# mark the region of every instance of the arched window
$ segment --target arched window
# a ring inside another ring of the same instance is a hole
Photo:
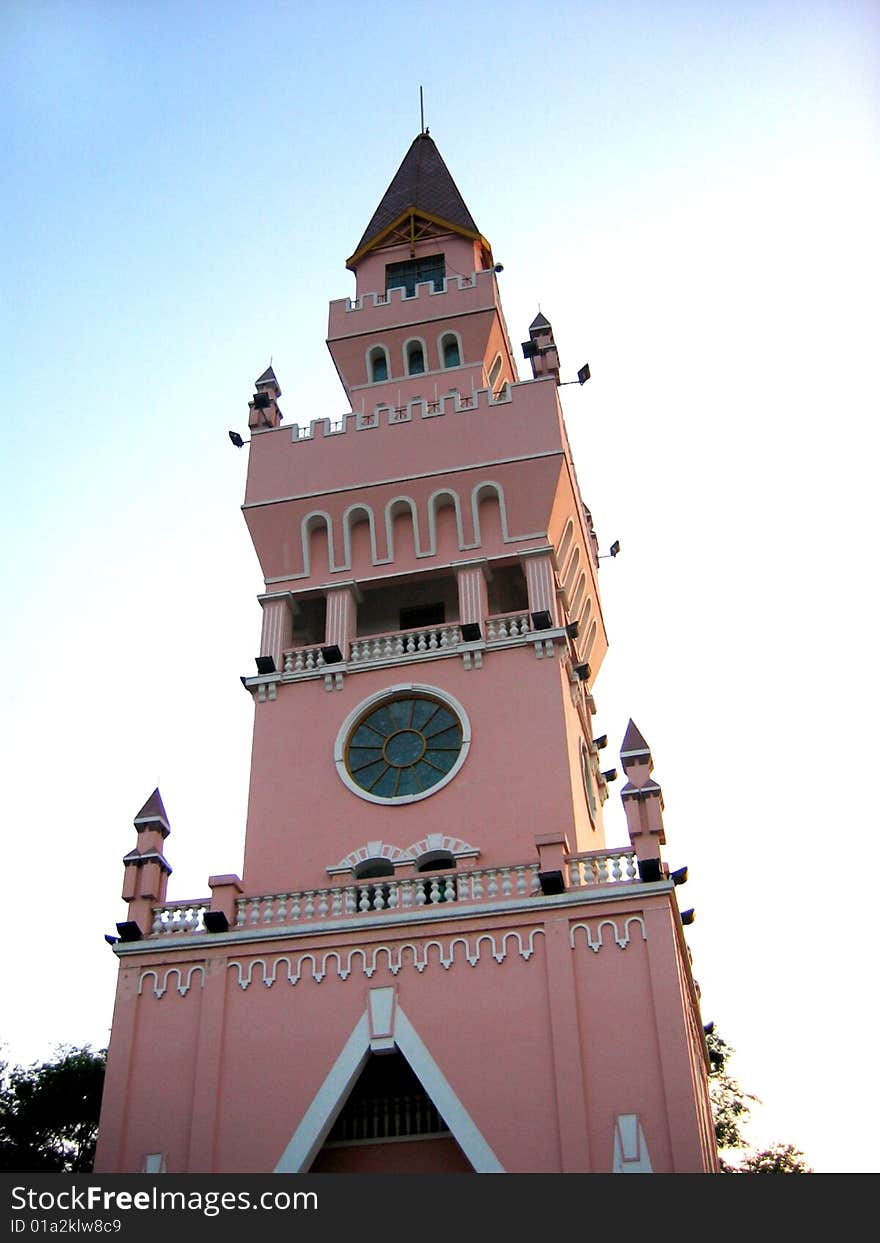
[[[581,753],[581,763],[583,783],[591,820],[595,829],[596,806],[590,765],[589,753],[586,745],[582,740],[580,749]]]
[[[368,369],[369,381],[373,383],[385,381],[389,378],[388,354],[383,346],[376,345],[369,351],[368,360]]]
[[[408,342],[406,349],[406,366],[407,374],[412,375],[423,374],[425,371],[425,360],[423,344],[419,340]]]
[[[446,333],[441,339],[440,345],[441,349],[442,364],[444,368],[458,367],[461,363],[461,356],[458,338],[452,333]]]
[[[418,859],[416,865],[417,872],[424,872],[454,869],[456,865],[455,856],[449,850],[432,850],[421,855]]]
[[[488,379],[490,388],[494,389],[495,384],[501,371],[502,365],[502,359],[499,352],[495,359],[490,370]]]
[[[354,875],[357,880],[375,879],[376,878],[394,876],[394,867],[390,860],[382,857],[378,858],[369,858],[356,865],[354,869]]]

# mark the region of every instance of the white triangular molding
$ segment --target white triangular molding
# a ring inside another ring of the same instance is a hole
[[[399,1005],[395,1004],[396,989],[371,989],[367,1009],[358,1021],[341,1052],[292,1136],[275,1168],[274,1173],[307,1173],[317,1155],[365,1064],[372,1047],[378,1051],[396,1047],[404,1056],[448,1126],[452,1135],[477,1173],[505,1173],[503,1167]]]

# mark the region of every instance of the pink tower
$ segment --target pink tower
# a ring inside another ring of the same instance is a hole
[[[337,421],[282,422],[275,372],[261,374],[250,407],[249,460],[244,512],[265,580],[259,672],[242,680],[255,704],[255,722],[243,876],[212,875],[209,899],[166,902],[168,818],[157,790],[136,817],[137,845],[124,859],[128,920],[119,924],[119,976],[96,1169],[101,1172],[711,1172],[718,1168],[706,1088],[707,1054],[674,881],[661,857],[663,805],[648,746],[631,722],[623,742],[624,800],[631,843],[606,848],[601,813],[613,771],[601,771],[592,686],[608,646],[599,599],[597,541],[575,477],[558,395],[559,361],[551,325],[539,314],[523,347],[533,378],[520,382],[500,302],[493,256],[428,133],[417,135],[347,265],[356,276],[356,297],[330,303],[328,344],[351,409]]]

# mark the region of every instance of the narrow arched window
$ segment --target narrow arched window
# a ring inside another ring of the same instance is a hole
[[[461,362],[459,345],[458,340],[454,334],[447,334],[442,337],[441,346],[442,359],[444,368],[459,367]]]
[[[422,374],[425,370],[425,364],[424,351],[421,342],[413,341],[407,347],[407,372],[411,375]]]
[[[388,359],[385,349],[381,346],[375,346],[370,350],[369,357],[369,380],[374,383],[384,381],[389,378]]]
[[[489,375],[489,387],[493,389],[501,371],[502,365],[502,359],[500,354],[498,354],[493,363]]]

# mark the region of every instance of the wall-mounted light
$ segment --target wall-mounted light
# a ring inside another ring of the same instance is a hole
[[[473,622],[461,624],[460,629],[462,641],[467,642],[475,642],[481,640],[481,628],[478,623]]]
[[[534,629],[538,630],[549,629],[552,625],[552,618],[549,610],[541,610],[531,613],[531,619]]]
[[[231,430],[228,433],[230,440],[235,447],[240,448],[245,444],[244,440],[238,432]]]
[[[262,655],[255,658],[255,661],[258,674],[265,675],[277,672],[275,661],[272,655]]]
[[[321,649],[323,659],[326,664],[333,664],[343,662],[343,655],[339,646],[335,644],[331,645],[323,646]]]
[[[675,885],[680,885],[686,883],[688,879],[688,870],[687,866],[684,866],[670,873],[670,877]]]
[[[680,913],[681,922],[684,927],[693,924],[695,917],[695,910],[691,908]]]

